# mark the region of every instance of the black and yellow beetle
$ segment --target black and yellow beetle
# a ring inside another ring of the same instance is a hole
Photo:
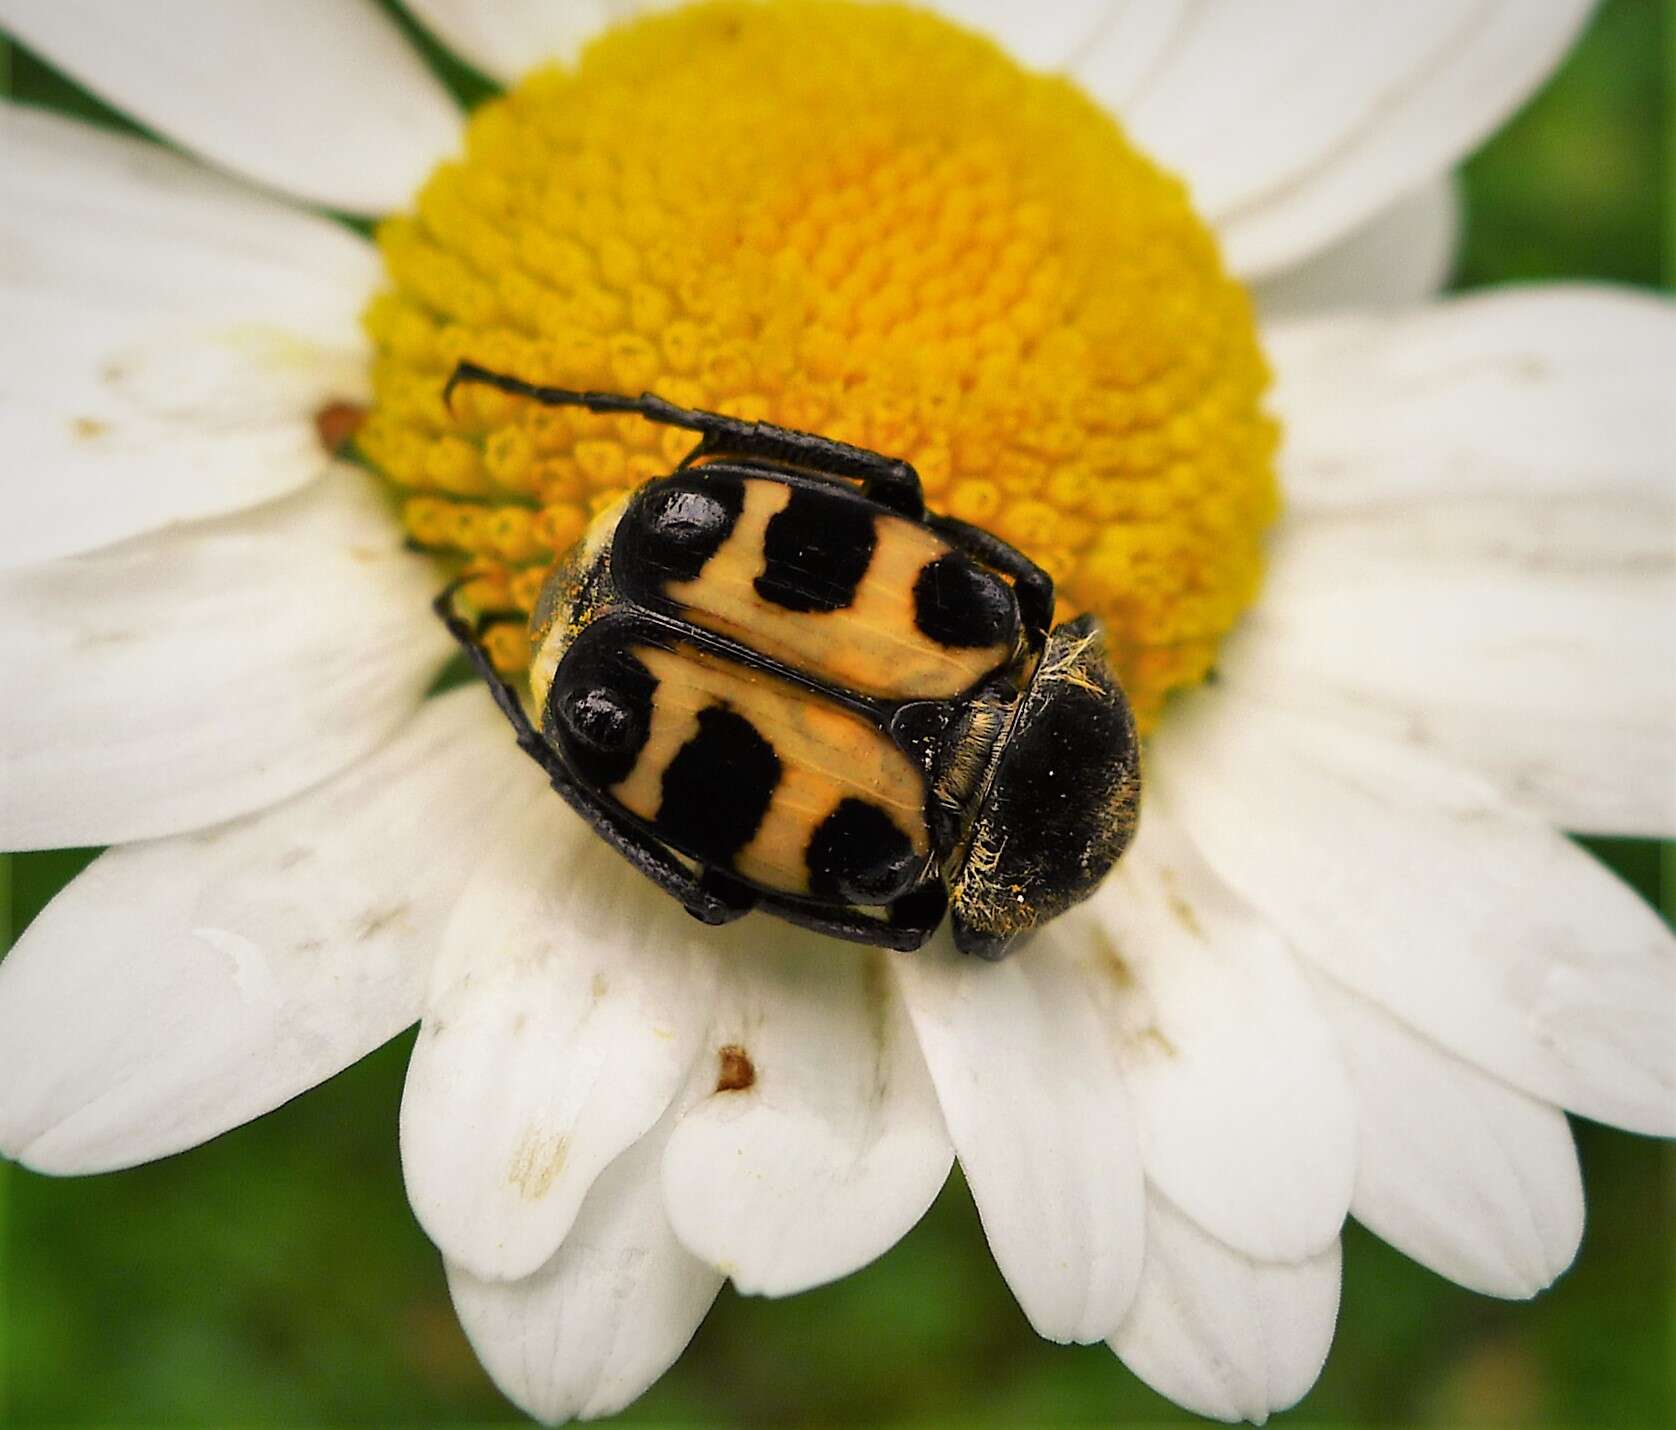
[[[920,947],[948,912],[958,947],[990,959],[1003,957],[1015,938],[1089,895],[1128,845],[1140,797],[1135,723],[1092,615],[1052,627],[1053,585],[1046,573],[994,534],[924,509],[918,476],[907,463],[810,434],[678,407],[661,399],[546,388],[462,362],[445,389],[471,381],[548,404],[635,415],[699,433],[701,441],[674,474],[648,483],[599,518],[551,572],[531,621],[530,707],[493,668],[447,590],[437,608],[487,680],[526,750],[596,831],[703,922],[724,923],[757,907],[836,937],[906,950]]]

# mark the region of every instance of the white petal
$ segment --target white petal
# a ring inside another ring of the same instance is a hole
[[[549,61],[573,63],[587,42],[605,29],[649,13],[674,8],[682,0],[567,0],[560,5],[547,0],[405,0],[406,7],[448,44],[485,73],[504,82],[512,81],[537,64]],[[927,0],[922,8],[938,11],[952,22],[988,35],[1022,63],[1041,69],[1060,69],[1099,34],[1117,9],[1112,0],[1053,0],[1052,4],[1025,6],[1013,0]]]
[[[1676,412],[1668,398],[1676,363],[1676,308],[1662,300],[1586,288],[1472,297],[1408,318],[1343,320],[1277,328],[1270,334],[1288,432],[1286,479],[1291,508],[1264,596],[1220,666],[1231,686],[1440,749],[1484,771],[1516,800],[1570,827],[1621,833],[1676,833],[1676,662],[1670,659],[1671,612],[1676,611]]]
[[[1339,1304],[1341,1260],[1338,1242],[1312,1258],[1295,1264],[1257,1263],[1219,1244],[1155,1195],[1148,1197],[1146,1261],[1133,1311],[1109,1343],[1130,1370],[1158,1391],[1195,1413],[1222,1420],[1263,1423],[1269,1414],[1295,1404],[1315,1384],[1330,1347]]]
[[[1294,958],[1273,929],[1210,870],[1170,817],[1166,803],[1149,792],[1138,839],[1090,904],[1068,916],[1068,933],[1086,943],[1089,995],[1105,1016],[1133,1107],[1146,1178],[1173,1203],[1226,1244],[1261,1260],[1295,1261],[1316,1253],[1336,1241],[1350,1202],[1355,1162],[1355,1114],[1345,1070]]]
[[[1186,702],[1155,739],[1153,778],[1214,868],[1277,924],[1302,956],[1469,1061],[1538,1097],[1602,1121],[1652,1133],[1676,1131],[1676,938],[1636,895],[1580,849],[1535,819],[1512,810],[1479,780],[1417,751],[1222,695]]]
[[[658,3],[654,0],[563,0],[563,4],[547,0],[404,0],[404,6],[451,48],[485,74],[504,83],[512,83],[536,65],[547,62],[573,63],[585,43],[603,30],[638,13],[667,8],[674,0]]]
[[[382,213],[407,205],[432,166],[458,143],[461,119],[450,97],[394,26],[369,0],[289,0],[281,6],[246,0],[151,0],[145,5],[108,5],[96,0],[0,0],[0,24],[76,80],[137,120],[223,168],[306,200],[355,213]]]
[[[366,397],[366,358],[357,318],[378,278],[378,261],[370,245],[341,226],[291,210],[161,148],[37,111],[0,104],[0,168],[7,174],[7,200],[0,212],[0,327],[27,338],[0,348],[0,421],[8,454],[0,485],[9,519],[0,530],[0,567],[29,563],[91,548],[175,522],[238,510],[298,488],[327,470],[329,462],[315,431],[312,415],[331,400]]]
[[[1665,378],[1676,361],[1676,305],[1664,296],[1600,283],[1508,287],[1465,294],[1403,314],[1338,315],[1269,325],[1262,334],[1278,377],[1274,401],[1286,426],[1286,487],[1289,504],[1307,514],[1349,513],[1373,504],[1469,492],[1482,495],[1538,494],[1545,498],[1600,487],[1619,497],[1671,493],[1676,431]]]
[[[685,1250],[673,1234],[664,1211],[658,1165],[680,1110],[672,1105],[657,1125],[603,1171],[583,1202],[571,1232],[553,1258],[533,1276],[514,1282],[482,1281],[454,1262],[447,1263],[450,1290],[468,1340],[501,1390],[525,1412],[546,1423],[611,1415],[636,1399],[675,1361],[692,1337],[723,1283],[723,1276]]]
[[[954,23],[986,34],[1020,63],[1036,69],[1055,70],[1068,66],[1103,34],[1123,7],[1112,0],[1053,0],[1049,3],[1020,4],[1015,0],[927,0],[923,7],[936,11]]]
[[[996,1261],[1034,1328],[1049,1340],[1087,1342],[1104,1338],[1120,1323],[1135,1293],[1141,1266],[1145,1200],[1132,1116],[1109,1034],[1089,1003],[1086,978],[1066,951],[1067,934],[1051,925],[1005,962],[994,965],[960,957],[945,938],[896,966],[948,1126]]]
[[[712,1094],[683,1117],[670,1142],[663,1166],[664,1201],[676,1233],[692,1252],[724,1272],[743,1293],[786,1295],[842,1277],[880,1256],[918,1222],[946,1179],[953,1158],[929,1076],[881,952],[849,948],[763,918],[751,918],[717,937],[720,957],[732,976],[711,1034]]]
[[[1461,497],[1422,511],[1391,510],[1340,520],[1290,522],[1274,546],[1268,585],[1247,625],[1226,648],[1218,670],[1231,689],[1455,759],[1478,770],[1513,801],[1565,829],[1656,837],[1676,834],[1676,666],[1670,658],[1676,579],[1653,549],[1663,539],[1657,523],[1628,529],[1652,504],[1630,501],[1619,512],[1592,496],[1526,504]],[[1596,539],[1617,549],[1601,556],[1582,548]],[[1641,555],[1626,550],[1615,527],[1644,548]]]
[[[1329,246],[1314,253],[1298,265],[1279,272],[1255,285],[1254,293],[1264,320],[1286,319],[1335,309],[1400,307],[1437,295],[1448,283],[1460,227],[1460,199],[1453,176],[1445,175],[1429,180]]]
[[[1361,1144],[1353,1212],[1374,1233],[1443,1276],[1484,1294],[1526,1298],[1547,1287],[1572,1263],[1585,1225],[1583,1189],[1570,1129],[1560,1110],[1521,1094],[1434,1046],[1365,1000],[1317,974],[1318,995],[1338,1033],[1357,1094]]]
[[[1211,0],[1194,7],[1173,7],[1175,23],[1161,41],[1149,31],[1139,63],[1123,57],[1126,38],[1115,26],[1073,64],[1072,73],[1117,114],[1138,146],[1186,180],[1200,209],[1219,230],[1231,268],[1248,279],[1272,273],[1337,239],[1430,178],[1443,173],[1481,141],[1540,84],[1573,39],[1590,7],[1589,0],[1367,0],[1349,7],[1332,0],[1288,0],[1256,6],[1236,0]]]
[[[279,801],[344,767],[383,741],[416,706],[451,644],[428,609],[437,578],[428,564],[403,551],[401,530],[368,479],[342,467],[301,493],[236,516],[157,533],[91,554],[0,574],[0,663],[14,674],[16,695],[0,704],[0,849],[124,842],[201,828]]]
[[[558,5],[549,0],[402,0],[406,8],[452,50],[487,75],[509,85],[534,66],[545,61],[573,62],[584,41],[610,24],[610,0],[566,0]]]
[[[430,701],[391,743],[341,776],[277,808],[203,833],[109,851],[69,886],[27,930],[0,969],[0,1148],[38,1170],[60,1173],[108,1170],[179,1151],[253,1118],[337,1072],[417,1019],[425,974],[463,877],[459,849],[514,790],[540,774],[509,742],[479,690]]]
[[[1105,24],[1071,55],[1067,67],[1084,89],[1115,114],[1124,115],[1134,99],[1177,59],[1190,21],[1194,19],[1204,0],[1112,0]]]
[[[422,1028],[410,1065],[400,1118],[403,1164],[410,1200],[423,1228],[447,1257],[484,1279],[515,1280],[538,1271],[563,1241],[590,1186],[606,1166],[656,1122],[682,1085],[708,1023],[714,963],[705,930],[600,839],[551,793],[504,821],[450,921],[432,978]]]

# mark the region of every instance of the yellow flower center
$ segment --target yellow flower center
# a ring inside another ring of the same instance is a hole
[[[1112,119],[1066,81],[1025,72],[988,42],[908,9],[790,0],[783,4],[712,3],[642,20],[594,42],[574,69],[545,68],[472,115],[464,159],[437,169],[410,215],[389,220],[377,236],[392,282],[365,314],[375,346],[375,409],[358,436],[362,453],[402,490],[405,525],[416,542],[458,562],[479,610],[508,617],[485,638],[498,666],[512,672],[528,659],[523,626],[551,562],[627,489],[670,470],[692,444],[692,434],[463,388],[446,410],[442,383],[460,358],[540,383],[638,393],[823,433],[911,460],[932,506],[986,527],[1024,550],[1057,579],[1062,614],[1097,611],[1144,730],[1170,689],[1200,679],[1260,579],[1262,532],[1275,513],[1275,425],[1259,408],[1267,378],[1247,295],[1227,274],[1182,185],[1131,148]]]

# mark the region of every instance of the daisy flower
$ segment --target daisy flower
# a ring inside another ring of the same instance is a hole
[[[1433,302],[1453,243],[1447,171],[1542,81],[1587,16],[1580,0],[1372,5],[941,1],[947,18],[888,5],[462,4],[409,0],[416,19],[508,90],[465,119],[384,11],[350,0],[121,6],[0,0],[0,23],[182,153],[12,105],[0,117],[4,479],[0,653],[22,685],[0,714],[4,848],[112,845],[50,905],[0,965],[0,1151],[53,1174],[112,1170],[183,1150],[276,1107],[419,1021],[399,1126],[406,1185],[475,1350],[507,1396],[544,1421],[609,1414],[637,1398],[683,1350],[721,1287],[779,1297],[840,1278],[881,1256],[921,1218],[959,1158],[1000,1273],[1042,1337],[1108,1345],[1142,1380],[1203,1415],[1260,1420],[1310,1388],[1333,1336],[1346,1217],[1464,1287],[1530,1297],[1571,1263],[1584,1212],[1567,1111],[1648,1134],[1676,1131],[1676,943],[1636,895],[1557,831],[1676,832],[1670,380],[1676,325],[1662,300],[1598,287],[1518,290]],[[462,358],[545,382],[640,392],[822,432],[913,460],[932,503],[1025,547],[1057,578],[1063,608],[1098,612],[1149,743],[1139,838],[1101,891],[1002,964],[841,946],[758,916],[719,931],[688,920],[557,801],[476,682],[433,695],[450,650],[429,598],[458,576],[498,668],[518,678],[530,658],[524,623],[552,561],[625,492],[680,460],[682,434],[441,387]],[[380,218],[371,243],[317,210]],[[327,455],[351,429],[359,465]]]

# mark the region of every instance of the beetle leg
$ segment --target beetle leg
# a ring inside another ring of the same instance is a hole
[[[1019,935],[982,932],[975,929],[957,913],[951,917],[951,929],[957,949],[963,954],[992,962],[998,962],[1007,957]]]
[[[479,383],[547,405],[577,406],[596,413],[636,414],[649,421],[701,433],[701,441],[680,465],[684,468],[703,457],[723,455],[756,456],[830,476],[861,481],[864,496],[916,521],[925,514],[919,476],[909,463],[812,433],[681,407],[649,392],[636,397],[604,392],[574,390],[535,384],[464,361],[458,364],[443,389],[445,405],[460,382]]]
[[[752,908],[751,892],[743,886],[718,888],[691,872],[656,841],[621,818],[575,778],[533,726],[515,689],[493,666],[477,640],[473,626],[455,614],[452,602],[458,583],[445,588],[432,605],[465,652],[515,732],[517,745],[543,768],[556,792],[606,841],[641,872],[681,903],[689,914],[707,924],[723,924],[738,918]]]
[[[697,885],[703,893],[720,901],[728,907],[738,911],[731,917],[738,917],[755,908],[760,900],[758,894],[741,880],[721,870],[712,867],[705,870]]]
[[[1054,606],[1054,584],[1051,576],[1017,549],[988,531],[952,517],[932,513],[926,519],[926,525],[948,538],[963,551],[1013,579],[1021,613],[1037,647],[1043,643],[1051,626]]]
[[[810,902],[762,894],[760,908],[791,923],[835,938],[908,952],[920,948],[941,923],[947,906],[946,894],[940,881],[935,880],[903,895],[889,905],[887,918],[873,917],[851,908],[821,906]]]

